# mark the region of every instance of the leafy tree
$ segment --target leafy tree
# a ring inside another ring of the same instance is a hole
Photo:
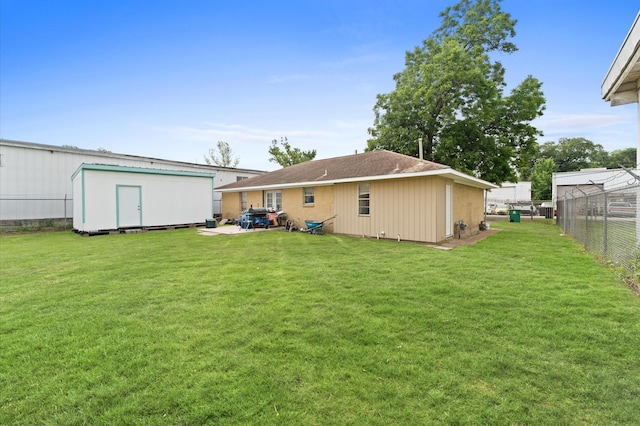
[[[97,148],[98,153],[99,152],[106,153],[111,153],[111,151],[105,148],[101,147]]]
[[[545,100],[539,80],[529,76],[507,96],[503,96],[505,70],[500,62],[491,60],[490,53],[511,53],[517,50],[516,46],[507,40],[515,35],[515,21],[499,7],[500,0],[463,0],[441,13],[442,25],[418,47],[406,54],[405,69],[393,77],[397,87],[392,92],[378,95],[374,110],[374,125],[369,130],[368,151],[381,148],[418,157],[418,137],[425,141],[424,155],[426,159],[441,162],[488,180],[498,183],[508,180],[517,180],[517,170],[526,167],[536,148],[535,137],[542,134],[529,123],[543,113]]]
[[[620,168],[620,166],[627,168],[632,169],[636,168],[636,162],[637,148],[627,148],[625,149],[615,150],[608,154],[608,159],[606,165],[607,168]]]
[[[551,200],[552,196],[552,175],[556,170],[556,165],[553,159],[549,158],[541,158],[536,163],[531,173],[530,179],[531,181],[532,199],[536,200]]]
[[[239,158],[233,158],[233,153],[228,143],[223,141],[217,141],[217,150],[213,148],[209,149],[209,154],[204,156],[205,162],[209,165],[215,165],[221,167],[236,167],[239,162]]]
[[[584,168],[605,167],[608,160],[608,154],[600,144],[596,144],[582,137],[575,138],[561,138],[557,144],[553,142],[547,142],[540,146],[539,150],[541,158],[551,158],[555,163],[559,172],[577,171]]]
[[[280,139],[280,145],[279,147],[277,139],[272,140],[271,146],[268,151],[270,155],[269,161],[278,163],[280,166],[285,167],[315,159],[316,154],[316,150],[303,151],[298,148],[291,147],[286,137]]]

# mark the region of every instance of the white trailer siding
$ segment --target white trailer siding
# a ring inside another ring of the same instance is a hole
[[[488,191],[486,200],[503,203],[521,203],[525,202],[527,203],[531,202],[531,182],[524,181],[516,183],[504,182],[500,188],[495,188]]]
[[[228,168],[121,154],[23,142],[0,139],[0,224],[10,225],[22,221],[70,218],[74,207],[71,182],[70,177],[82,163],[87,163],[158,169],[208,173],[216,173],[215,188],[235,181],[264,173],[256,170]],[[221,213],[221,194],[214,192],[214,207],[216,215]]]
[[[189,172],[89,164],[83,164],[72,177],[74,198],[73,221],[74,229],[81,232],[97,232],[114,229],[137,227],[152,227],[204,223],[206,219],[213,218],[213,194],[215,175],[211,173]]]

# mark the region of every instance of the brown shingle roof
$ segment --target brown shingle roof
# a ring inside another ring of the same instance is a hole
[[[449,168],[448,166],[384,150],[378,150],[370,152],[326,159],[305,162],[222,186],[216,189],[226,189],[299,183],[306,182],[317,182],[341,180],[345,179],[436,170]]]
[[[365,153],[305,162],[222,186],[215,189],[226,191],[241,190],[245,188],[275,187],[279,185],[288,186],[300,183],[309,183],[313,182],[330,184],[331,182],[372,177],[390,176],[426,172],[449,171],[458,175],[466,176],[456,171],[445,165],[408,156],[385,150],[377,150]],[[467,175],[470,180],[479,180]],[[487,185],[494,187],[491,183]]]

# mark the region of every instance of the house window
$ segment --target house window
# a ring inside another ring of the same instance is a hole
[[[369,184],[358,184],[358,215],[370,215],[370,191]]]
[[[247,210],[247,192],[241,192],[240,195],[240,211],[244,211]]]
[[[308,187],[304,188],[304,204],[306,205],[310,205],[314,204],[314,188],[312,187]]]
[[[277,211],[282,211],[282,195],[281,191],[269,191],[265,193],[265,207],[269,209],[273,209]]]
[[[236,176],[236,181],[239,181],[243,180],[248,178],[247,177],[241,176]]]

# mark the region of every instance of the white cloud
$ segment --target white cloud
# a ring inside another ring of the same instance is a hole
[[[613,126],[630,124],[635,122],[635,117],[631,114],[626,112],[617,114],[548,114],[534,121],[534,125],[551,133],[572,132],[583,130],[601,128]]]
[[[318,77],[311,74],[285,74],[283,75],[276,75],[272,76],[267,80],[271,84],[279,84],[286,83],[292,81],[301,81],[312,80]]]
[[[545,133],[540,143],[550,141],[557,142],[562,138],[583,137],[595,143],[600,144],[608,151],[637,146],[637,127],[635,114],[628,110],[622,110],[615,113],[589,114],[548,114],[535,121],[533,125]]]
[[[336,68],[354,65],[364,64],[368,64],[382,61],[387,59],[386,56],[377,53],[375,54],[364,54],[345,58],[337,61],[324,63],[323,66],[330,68]]]

